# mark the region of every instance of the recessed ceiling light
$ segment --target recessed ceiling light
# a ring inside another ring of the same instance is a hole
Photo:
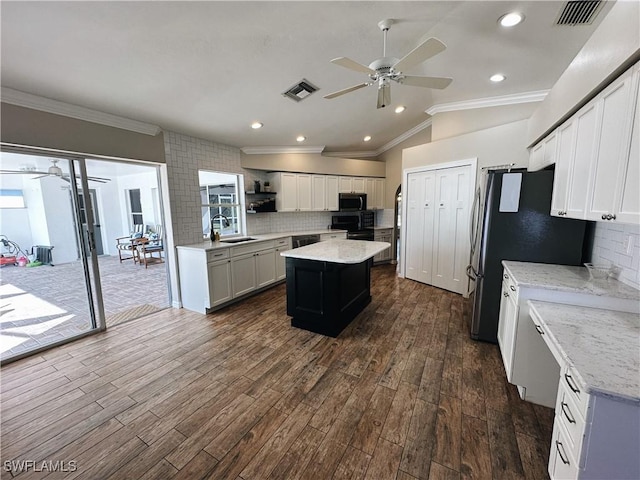
[[[406,107],[401,105],[401,106],[396,107],[395,112],[396,113],[402,113],[406,108]]]
[[[512,27],[521,23],[524,19],[524,15],[516,12],[513,12],[506,14],[499,18],[499,23],[504,27]]]
[[[495,74],[490,77],[490,81],[495,82],[495,83],[502,82],[506,77],[502,74]]]
[[[302,142],[306,140],[306,137],[301,135],[296,138],[296,139],[298,142]]]
[[[371,140],[372,137],[368,135],[364,137],[363,140],[363,141],[367,142]]]
[[[255,122],[251,124],[251,128],[254,129],[258,129],[262,127],[263,125],[263,124],[259,122]]]

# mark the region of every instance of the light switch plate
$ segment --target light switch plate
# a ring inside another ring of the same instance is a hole
[[[628,255],[632,255],[633,247],[633,236],[629,234],[625,236],[623,245],[623,249],[626,253]]]

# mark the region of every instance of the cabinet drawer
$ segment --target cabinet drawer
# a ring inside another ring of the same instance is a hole
[[[274,248],[274,240],[265,241],[237,246],[231,248],[231,256],[233,257],[246,254],[248,253],[252,253],[267,249],[271,249]]]
[[[561,370],[560,386],[565,389],[568,394],[572,399],[576,407],[578,412],[583,418],[587,418],[587,412],[590,398],[589,394],[585,392],[582,386],[578,383],[577,376],[570,367],[566,366]]]
[[[341,233],[321,234],[320,239],[322,241],[334,240],[341,239],[346,239],[346,233]]]
[[[548,469],[551,479],[564,480],[574,480],[578,478],[579,470],[577,463],[574,459],[567,445],[566,434],[562,425],[557,420],[554,424]]]
[[[283,247],[289,247],[290,249],[291,243],[291,237],[285,237],[287,238],[282,238],[274,240],[274,244],[276,248]]]
[[[556,408],[555,422],[559,423],[563,426],[566,433],[566,449],[570,451],[574,459],[580,459],[580,455],[582,447],[586,424],[585,419],[575,402],[571,391],[568,387],[563,376],[559,386]]]
[[[517,304],[518,301],[518,289],[516,285],[515,281],[507,272],[503,270],[503,286],[507,292],[509,292],[510,296],[511,296]]]
[[[207,262],[215,261],[224,259],[229,258],[229,249],[214,249],[216,250],[211,250],[207,251]]]

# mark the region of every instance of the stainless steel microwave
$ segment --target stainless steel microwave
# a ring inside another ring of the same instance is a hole
[[[339,211],[363,211],[367,209],[367,193],[339,193]]]

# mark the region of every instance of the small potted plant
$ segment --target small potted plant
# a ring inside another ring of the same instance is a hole
[[[264,184],[264,192],[271,192],[271,188],[270,183],[269,181],[265,181]]]

